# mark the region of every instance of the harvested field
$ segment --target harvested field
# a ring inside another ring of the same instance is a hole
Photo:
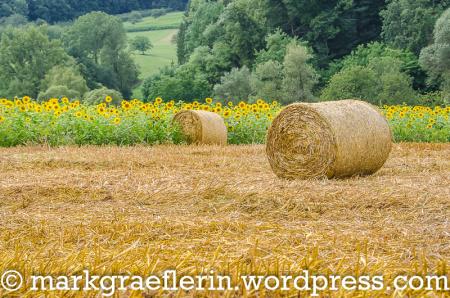
[[[73,274],[87,268],[98,274],[125,273],[147,275],[177,268],[179,274],[192,274],[211,269],[237,278],[241,274],[298,274],[305,268],[316,274],[384,274],[387,285],[398,274],[450,274],[450,144],[397,144],[385,166],[375,176],[342,180],[289,181],[277,179],[266,159],[264,146],[197,147],[173,146],[120,148],[116,147],[65,147],[59,148],[31,147],[0,149],[0,272],[10,269],[18,270],[26,276],[33,273],[48,274]],[[351,296],[368,294],[363,292],[345,292],[341,290],[339,294]],[[394,291],[384,290],[369,295],[393,295]],[[210,292],[189,293],[208,296]]]

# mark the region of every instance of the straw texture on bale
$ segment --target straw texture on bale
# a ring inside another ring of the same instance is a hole
[[[341,178],[358,175],[369,175],[378,171],[385,163],[390,153],[392,146],[392,136],[388,123],[379,110],[375,107],[365,102],[354,100],[343,100],[334,102],[312,103],[296,103],[285,108],[274,120],[268,134],[266,151],[270,165],[277,176],[288,179],[304,179],[325,177],[332,178]]]
[[[206,111],[189,110],[187,111],[182,111],[176,114],[174,118],[174,121],[179,124],[186,139],[189,144],[221,145],[227,145],[227,129],[223,119],[218,114]]]

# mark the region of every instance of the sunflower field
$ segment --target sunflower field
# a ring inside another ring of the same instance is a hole
[[[0,146],[5,147],[32,144],[47,144],[51,146],[66,145],[105,145],[109,144],[122,145],[171,143],[182,144],[184,140],[179,128],[172,124],[172,118],[178,111],[188,109],[212,111],[224,117],[229,133],[229,144],[260,144],[265,142],[266,133],[273,119],[283,107],[277,102],[267,102],[261,99],[254,103],[241,102],[235,105],[231,102],[224,104],[215,101],[211,98],[190,103],[172,101],[164,102],[160,97],[151,102],[143,102],[137,99],[123,101],[117,106],[111,103],[111,97],[106,97],[103,102],[97,105],[86,105],[77,100],[72,101],[67,98],[57,99],[55,98],[45,102],[37,102],[27,96],[11,100],[0,98]],[[449,119],[450,107],[434,107],[384,106],[383,111],[390,123],[394,134],[395,141],[428,142],[450,142],[450,123]]]
[[[413,107],[397,105],[398,106],[384,106],[384,113],[390,124],[396,141],[411,142],[450,142],[450,123],[449,118],[450,110],[450,106],[445,107],[437,106],[433,108],[421,106],[417,106]]]

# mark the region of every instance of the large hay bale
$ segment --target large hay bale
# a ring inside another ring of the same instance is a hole
[[[266,151],[271,166],[276,175],[282,178],[293,179],[303,179],[323,177],[334,178],[340,178],[358,175],[371,175],[380,169],[386,161],[392,148],[392,136],[388,123],[379,110],[366,102],[354,100],[341,100],[343,101],[315,103],[296,103],[285,108],[274,120],[268,134]]]
[[[177,113],[174,118],[174,121],[180,125],[183,133],[185,136],[189,144],[204,144],[227,145],[227,129],[223,119],[220,115],[211,112],[194,110],[187,110]]]

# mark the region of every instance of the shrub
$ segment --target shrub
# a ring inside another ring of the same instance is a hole
[[[116,105],[120,104],[123,98],[121,93],[118,91],[111,89],[103,88],[99,88],[101,89],[96,89],[86,93],[84,96],[83,101],[86,104],[91,105],[95,105],[100,103],[104,101],[107,96],[111,96],[112,100],[111,104],[115,104]]]
[[[161,69],[160,73],[147,78],[142,87],[142,92],[147,100],[152,100],[157,97],[161,97],[186,101],[191,102],[196,99],[208,97],[212,93],[212,88],[207,79],[206,75],[198,72],[189,65],[184,65],[178,68],[169,67]]]
[[[417,103],[417,96],[415,92],[412,88],[412,78],[400,70],[400,64],[397,59],[388,57],[374,59],[366,66],[362,66],[356,65],[345,68],[333,76],[328,85],[322,92],[321,100],[335,100],[356,98],[357,99],[362,99],[371,103],[379,105],[386,104],[413,104]]]
[[[436,92],[432,92],[424,94],[419,96],[418,101],[419,104],[425,106],[431,107],[438,106],[446,106],[450,105],[450,103],[447,96],[446,95],[443,91],[434,91]]]
[[[63,66],[59,65],[52,68],[41,83],[41,90],[46,93],[51,87],[58,86],[58,87],[65,86],[67,90],[71,90],[78,98],[82,97],[88,90],[85,80],[78,69],[76,65],[68,66]],[[63,89],[59,88],[61,91]],[[52,90],[57,90],[56,88]]]
[[[376,74],[373,70],[360,66],[353,66],[343,70],[332,77],[327,87],[322,92],[321,99],[325,100],[356,99],[364,99],[373,103],[375,98],[377,97],[378,90],[377,85],[378,84]]]
[[[38,101],[43,102],[41,101],[46,101],[52,98],[56,98],[59,99],[63,97],[66,97],[72,99],[78,99],[82,96],[81,95],[78,91],[71,89],[70,89],[66,86],[59,85],[55,86],[52,86],[45,91],[38,94]]]
[[[240,69],[236,68],[232,69],[231,72],[225,74],[221,79],[221,83],[214,86],[214,92],[216,95],[216,97],[222,100],[233,101],[235,104],[241,100],[247,100],[251,92],[250,78],[251,74],[249,69],[245,66]]]

